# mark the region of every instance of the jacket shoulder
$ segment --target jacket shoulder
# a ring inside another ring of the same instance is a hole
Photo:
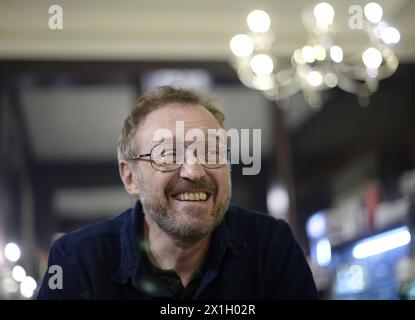
[[[228,218],[228,223],[230,224],[230,228],[247,232],[256,232],[261,231],[262,234],[270,232],[273,233],[285,233],[291,230],[287,222],[281,219],[277,219],[265,213],[236,206],[232,205],[230,208]]]
[[[52,243],[52,247],[57,249],[65,256],[70,256],[74,251],[78,251],[80,248],[85,246],[90,247],[99,247],[109,240],[110,241],[120,237],[121,230],[124,224],[131,215],[131,209],[128,209],[116,217],[97,223],[87,226],[66,234],[60,237]]]

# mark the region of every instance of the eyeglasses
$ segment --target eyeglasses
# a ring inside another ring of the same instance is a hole
[[[225,166],[228,162],[230,149],[228,149],[226,143],[216,139],[209,139],[211,140],[198,141],[187,146],[183,143],[179,142],[164,143],[157,145],[152,148],[150,153],[133,156],[130,160],[139,160],[150,161],[153,168],[158,171],[165,172],[177,171],[185,161],[189,164],[199,163],[204,167],[208,169],[217,169]]]

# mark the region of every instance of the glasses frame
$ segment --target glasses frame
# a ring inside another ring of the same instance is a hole
[[[179,164],[172,164],[177,166],[177,168],[169,170],[160,170],[157,166],[156,162],[152,159],[152,155],[154,148],[155,148],[161,145],[159,144],[152,147],[149,153],[138,155],[133,156],[133,157],[129,159],[132,161],[139,161],[141,160],[150,162],[153,169],[160,172],[173,172],[178,170],[182,167],[183,163]],[[227,162],[222,164],[218,164],[218,166],[216,167],[209,167],[209,164],[197,162],[198,164],[203,166],[206,169],[218,169],[223,167],[229,164],[229,154],[231,150],[229,147],[225,149],[227,154],[226,153]],[[186,160],[186,153],[187,149],[185,146],[185,162]],[[146,159],[143,157],[150,157],[150,159]],[[206,140],[202,141],[200,141],[197,143],[206,141]]]

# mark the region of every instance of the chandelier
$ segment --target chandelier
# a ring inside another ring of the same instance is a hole
[[[249,33],[236,35],[230,40],[231,58],[231,64],[235,69],[240,80],[247,87],[262,91],[265,96],[272,100],[279,100],[287,98],[301,90],[306,100],[311,107],[318,108],[322,105],[321,93],[325,90],[336,87],[348,92],[357,95],[359,102],[362,106],[368,105],[370,95],[377,91],[380,80],[384,79],[392,75],[397,69],[399,62],[391,47],[400,41],[399,31],[382,20],[383,11],[380,5],[372,2],[367,4],[361,11],[361,20],[357,14],[354,20],[349,20],[349,28],[358,29],[354,32],[365,32],[368,43],[363,50],[346,55],[340,45],[336,43],[334,22],[335,10],[329,3],[318,3],[313,10],[304,11],[303,22],[308,34],[308,41],[303,47],[293,49],[290,59],[286,61],[275,54],[275,47],[278,43],[274,34],[270,29],[271,20],[268,14],[262,10],[253,10],[247,17]]]

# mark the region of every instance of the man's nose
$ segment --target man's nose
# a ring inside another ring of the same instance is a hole
[[[186,179],[188,179],[194,181],[201,179],[206,173],[205,169],[204,168],[199,162],[193,163],[188,163],[186,160],[182,165],[180,169],[180,177]]]

